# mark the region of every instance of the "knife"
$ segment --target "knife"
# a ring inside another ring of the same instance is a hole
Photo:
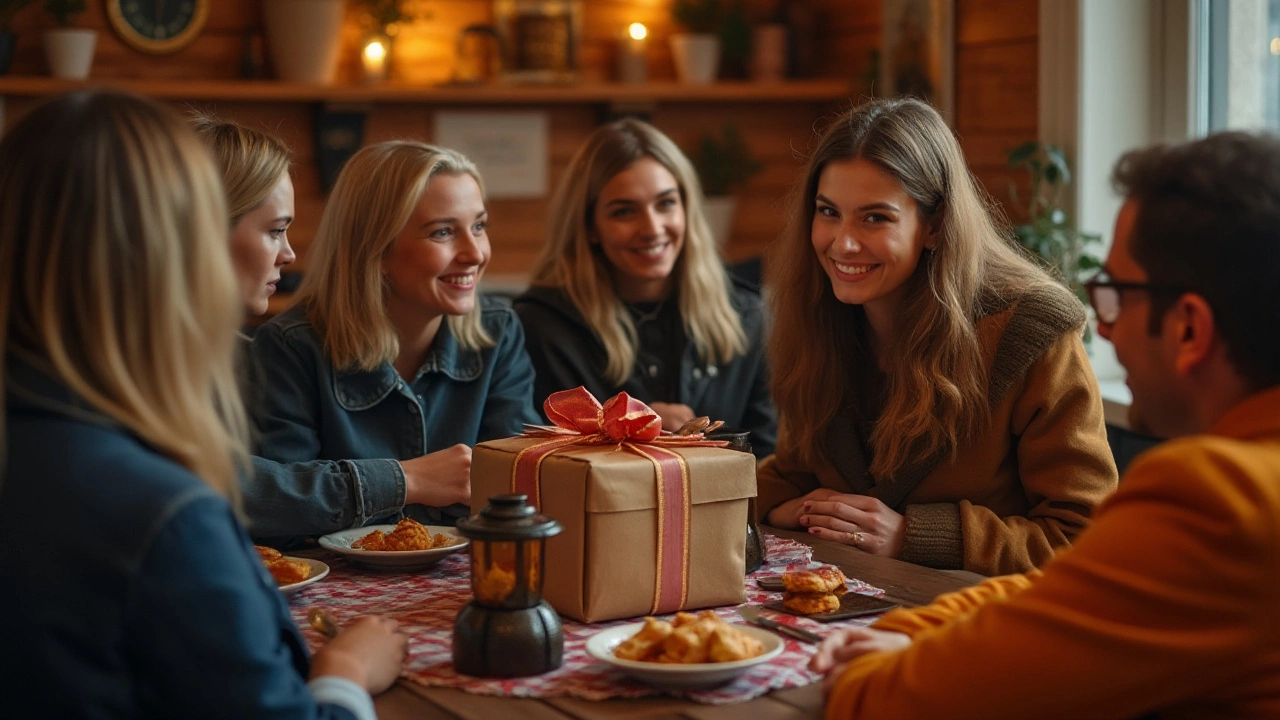
[[[776,633],[808,643],[818,643],[822,640],[822,636],[808,630],[781,623],[763,616],[758,606],[745,605],[737,609],[739,614],[749,623],[772,631]]]

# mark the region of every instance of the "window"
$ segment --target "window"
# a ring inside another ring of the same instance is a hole
[[[1280,0],[1199,0],[1196,10],[1197,20],[1192,50],[1198,70],[1195,91],[1197,135],[1224,129],[1268,129],[1280,132]]]

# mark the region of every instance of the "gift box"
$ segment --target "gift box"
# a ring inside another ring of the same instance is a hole
[[[755,463],[753,455],[720,448],[696,438],[677,442],[668,434],[649,438],[602,430],[616,430],[603,421],[586,423],[580,434],[523,436],[481,443],[474,448],[472,471],[472,511],[478,513],[490,496],[524,491],[543,513],[561,522],[563,532],[547,540],[544,597],[561,614],[584,623],[744,603],[744,546],[749,498],[755,495]],[[653,412],[632,399],[627,402]],[[633,419],[638,410],[623,415]]]

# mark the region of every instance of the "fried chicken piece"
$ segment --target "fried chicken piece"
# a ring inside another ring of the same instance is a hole
[[[694,614],[680,611],[675,616],[671,623],[678,628],[696,622],[698,618]]]
[[[829,593],[846,584],[846,578],[839,568],[832,566],[824,566],[813,570],[788,571],[783,574],[782,579],[785,591],[793,593]]]
[[[270,547],[254,545],[254,548],[257,552],[264,563],[268,563],[273,560],[276,560],[282,557],[280,551]]]
[[[674,630],[672,623],[651,617],[647,617],[643,628],[635,635],[624,641],[615,649],[614,654],[619,659],[639,661],[653,661],[661,651],[663,642]]]
[[[762,643],[755,638],[725,623],[720,623],[718,627],[714,628],[708,639],[707,646],[707,659],[711,662],[731,662],[751,658],[763,654],[764,650]]]
[[[698,617],[696,621],[678,627],[663,641],[663,655],[658,662],[671,662],[685,664],[706,662],[708,653],[708,639],[713,631],[724,623],[711,612],[711,617]]]
[[[441,533],[437,533],[432,538],[432,548],[441,548],[450,546],[456,543],[456,539],[454,537]]]
[[[381,530],[376,530],[353,542],[351,547],[368,551],[382,551],[386,550],[386,536]]]
[[[833,593],[799,593],[785,592],[783,604],[787,609],[800,614],[809,615],[837,610],[840,606],[840,599]]]
[[[287,585],[303,581],[311,576],[311,566],[305,561],[293,558],[281,557],[267,563],[267,568],[278,585]]]

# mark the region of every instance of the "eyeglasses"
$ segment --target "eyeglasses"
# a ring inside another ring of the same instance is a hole
[[[1167,284],[1126,282],[1104,279],[1108,274],[1107,269],[1102,269],[1091,279],[1084,284],[1091,304],[1095,311],[1099,323],[1109,325],[1117,322],[1121,309],[1121,292],[1126,290],[1141,291],[1152,293],[1179,293],[1186,292],[1183,288]]]

